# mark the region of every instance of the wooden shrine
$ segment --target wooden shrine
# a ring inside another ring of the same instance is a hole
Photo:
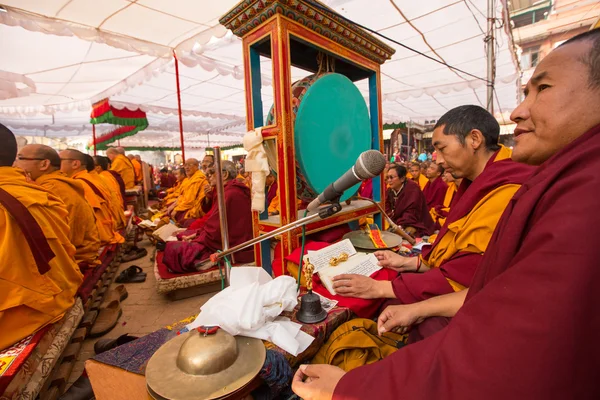
[[[276,217],[254,213],[253,226],[255,237],[302,218],[305,210],[298,210],[297,191],[298,172],[295,164],[299,151],[295,145],[295,108],[297,100],[292,92],[292,65],[314,74],[322,70],[324,57],[335,66],[335,73],[343,75],[353,82],[368,80],[368,113],[367,132],[370,142],[364,150],[371,149],[380,150],[383,144],[382,127],[380,64],[391,58],[394,50],[365,31],[346,20],[334,11],[315,0],[246,0],[241,2],[223,17],[219,21],[243,40],[243,52],[245,79],[247,130],[262,127],[263,140],[276,150],[277,178],[280,200],[280,215]],[[375,220],[381,227],[381,217],[376,206],[368,202],[354,201],[333,217],[307,225],[307,235],[341,224],[350,223],[357,227],[356,220],[370,214],[375,215]],[[269,117],[265,119],[261,92],[263,85],[263,70],[272,72],[273,107]],[[301,227],[281,235],[281,253],[274,256],[283,258],[300,245]],[[256,262],[270,272],[271,250],[269,240],[255,246]],[[384,182],[376,176],[373,180],[373,199],[383,205],[385,191]],[[261,62],[261,57],[270,61],[270,69]],[[355,164],[355,158],[344,169]]]

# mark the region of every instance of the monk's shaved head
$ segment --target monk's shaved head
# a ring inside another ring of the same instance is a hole
[[[119,154],[124,155],[125,155],[125,148],[123,147],[117,147],[116,150]]]
[[[190,158],[185,161],[184,166],[185,171],[187,176],[190,177],[199,169],[199,163],[197,159],[193,158]]]
[[[95,169],[95,165],[94,160],[91,155],[85,154],[84,153],[85,164],[87,171],[90,172],[94,170]]]
[[[237,169],[234,163],[230,161],[222,161],[221,164],[221,168],[225,173],[226,171],[227,175],[223,180],[225,181],[229,181],[237,177]]]
[[[83,170],[87,170],[87,159],[85,154],[77,150],[73,149],[67,149],[60,152],[61,164],[61,170],[69,176],[71,176],[76,173]]]
[[[100,167],[101,170],[104,171],[108,170],[110,166],[110,161],[107,157],[99,156],[95,156],[93,157],[95,165]]]
[[[131,160],[132,160],[136,157],[132,154],[130,154],[126,156]]]
[[[18,151],[17,160],[14,165],[20,168],[27,172],[31,178],[31,179],[36,180],[43,175],[51,173],[61,168],[61,161],[57,152],[49,146],[38,144],[31,144],[25,146]]]
[[[17,144],[15,136],[6,126],[0,124],[0,143],[2,144],[0,147],[0,167],[12,166],[16,158],[17,154]]]

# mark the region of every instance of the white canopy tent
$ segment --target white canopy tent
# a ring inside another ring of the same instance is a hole
[[[88,0],[0,0],[7,12],[0,12],[0,82],[8,76],[23,77],[13,85],[19,90],[0,97],[0,121],[21,134],[56,137],[83,136],[91,138],[92,128],[88,121],[92,103],[107,97],[115,107],[140,108],[148,113],[149,128],[136,135],[122,140],[122,146],[168,146],[178,141],[179,125],[173,51],[178,57],[185,142],[225,146],[240,140],[246,130],[241,41],[218,23],[218,19],[236,4],[239,0],[180,0],[169,2],[158,0],[106,0],[99,2]],[[382,104],[385,123],[432,119],[460,104],[477,104],[485,106],[486,79],[486,0],[430,0],[422,3],[409,0],[325,0],[321,1],[345,17],[438,60],[474,75],[470,76],[433,61],[393,43],[387,42],[397,50],[393,58],[382,66]],[[512,41],[506,24],[505,1],[497,1],[496,15],[500,22],[495,32],[496,62],[495,111],[511,111],[516,104],[519,87],[519,72]],[[265,62],[263,70],[263,102],[265,116],[273,102],[269,62]],[[299,78],[309,73],[294,68],[293,77]],[[366,96],[367,88],[365,81],[356,83]],[[97,136],[111,129],[98,127]]]

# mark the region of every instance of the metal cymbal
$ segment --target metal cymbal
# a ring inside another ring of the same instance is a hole
[[[387,247],[379,248],[375,247],[368,233],[368,232],[362,230],[350,232],[344,235],[342,239],[349,239],[355,248],[366,250],[372,250],[374,251],[379,250],[390,249],[401,245],[403,240],[402,237],[394,233],[386,231],[380,231],[381,236],[385,243],[386,243]]]
[[[215,334],[207,335],[193,330],[177,337],[164,344],[152,357],[148,363],[146,370],[146,380],[150,395],[156,399],[182,400],[215,399],[226,396],[244,387],[258,374],[265,360],[266,352],[262,340],[240,336],[234,337],[220,328]]]

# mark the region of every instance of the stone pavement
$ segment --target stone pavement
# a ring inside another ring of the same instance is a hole
[[[148,254],[145,258],[121,264],[116,276],[123,270],[132,265],[136,265],[142,268],[147,274],[147,280],[142,283],[129,283],[125,285],[129,295],[121,304],[123,313],[114,329],[102,337],[98,338],[89,338],[85,340],[77,362],[70,377],[69,384],[73,382],[80,376],[84,369],[84,364],[87,359],[94,357],[94,344],[98,339],[115,338],[126,333],[136,336],[143,336],[170,324],[198,313],[201,306],[214,294],[208,294],[176,301],[172,301],[164,295],[157,294],[155,286],[156,280],[154,274],[153,248],[148,240],[138,243],[138,247],[143,247],[148,250]],[[119,284],[113,283],[111,288]]]

